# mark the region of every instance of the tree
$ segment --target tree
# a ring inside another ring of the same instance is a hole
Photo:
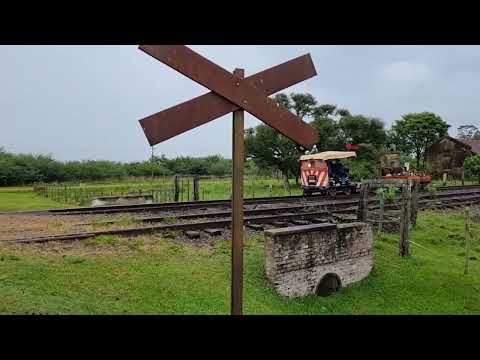
[[[461,139],[473,139],[476,134],[480,135],[480,134],[477,127],[473,125],[462,125],[457,128],[457,137]]]
[[[466,171],[470,173],[471,175],[479,177],[478,178],[480,184],[480,155],[476,155],[467,158],[464,163],[464,167]]]
[[[318,141],[316,145],[319,151],[336,150],[343,150],[344,146],[338,138],[338,121],[343,116],[349,116],[350,114],[347,110],[341,109],[337,109],[336,105],[328,104],[324,104],[315,108],[313,112],[313,117],[314,119],[311,124],[317,131],[318,135]]]
[[[316,146],[319,151],[338,150],[345,150],[346,143],[353,142],[362,146],[359,152],[359,159],[362,163],[356,160],[350,164],[353,173],[363,176],[373,173],[374,166],[368,163],[374,159],[377,151],[382,147],[386,140],[386,135],[383,122],[379,119],[367,117],[360,115],[352,115],[347,109],[339,108],[332,104],[323,104],[319,105],[311,94],[292,94],[288,96],[284,94],[278,94],[273,98],[279,103],[293,112],[303,120],[314,119],[310,123],[317,131],[319,136]],[[253,129],[246,130],[245,142],[247,158],[253,160],[258,168],[276,169],[281,171],[287,182],[289,176],[294,176],[298,183],[299,169],[299,157],[303,154],[305,149],[267,126],[262,124]]]
[[[420,168],[420,159],[423,158],[425,164],[425,157],[426,149],[438,141],[447,134],[450,126],[440,117],[430,112],[423,112],[421,113],[412,113],[403,115],[401,120],[397,120],[392,127],[389,137],[389,142],[395,144],[396,148],[407,155],[414,154],[417,162],[417,168]]]
[[[245,143],[246,155],[248,159],[252,159],[258,167],[265,168],[263,167],[278,169],[283,175],[287,183],[290,176],[295,177],[297,184],[299,175],[299,165],[298,160],[305,150],[302,146],[298,145],[294,142],[266,125],[262,124],[252,129],[247,129],[245,133]],[[316,109],[317,102],[314,97],[310,94],[291,93],[289,96],[281,92],[273,97],[278,103],[294,113],[296,116],[305,121],[313,116]]]
[[[310,117],[313,113],[317,102],[312,95],[307,93],[303,94],[299,93],[290,93],[290,97],[292,101],[289,109],[293,111],[300,119],[304,120],[305,118]]]
[[[345,146],[347,143],[360,144],[368,144],[372,146],[376,149],[379,149],[383,147],[386,141],[387,136],[384,128],[384,124],[380,119],[367,117],[360,115],[349,115],[341,118],[338,123],[339,133],[339,139]]]
[[[296,177],[299,171],[298,160],[301,154],[298,150],[297,145],[274,129],[263,124],[251,129],[246,130],[245,142],[246,156],[250,159],[260,168],[269,168],[278,169],[284,177],[287,183],[290,176]]]

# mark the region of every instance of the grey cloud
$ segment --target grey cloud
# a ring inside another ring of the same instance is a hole
[[[20,152],[49,153],[61,160],[96,158],[124,161],[141,160],[149,157],[150,149],[138,123],[138,119],[209,91],[131,46],[0,46],[0,145],[11,151]],[[480,88],[480,46],[204,46],[194,45],[193,49],[229,70],[240,67],[249,75],[308,52],[312,55],[319,76],[289,88],[286,92],[310,92],[322,103],[333,103],[357,113],[382,118],[388,125],[407,112],[432,111],[440,115],[452,125],[452,135],[459,124],[472,123],[480,127],[477,98]],[[217,153],[229,157],[231,149],[231,116],[226,116],[213,122],[179,136],[155,147],[156,154],[196,156]],[[246,126],[253,126],[259,123],[253,116],[246,114]]]

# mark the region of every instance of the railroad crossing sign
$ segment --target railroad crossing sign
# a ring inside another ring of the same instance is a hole
[[[242,314],[243,270],[243,180],[244,158],[244,110],[261,120],[295,142],[309,149],[317,142],[317,133],[313,128],[268,96],[317,75],[310,55],[304,55],[246,78],[243,69],[237,69],[231,73],[183,45],[140,45],[139,49],[203,86],[211,90],[211,92],[147,117],[139,121],[150,144],[152,146],[227,114],[233,111],[233,129],[232,148],[233,168],[232,221],[232,280],[231,313],[237,315]]]

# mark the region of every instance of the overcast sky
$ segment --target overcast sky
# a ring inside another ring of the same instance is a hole
[[[49,154],[60,160],[103,159],[122,161],[144,160],[150,156],[150,147],[138,123],[139,119],[204,93],[206,89],[147,55],[133,46],[0,46],[0,146],[11,152],[27,152]],[[450,134],[455,136],[457,125],[474,124],[480,128],[480,109],[478,105],[480,90],[480,46],[244,46],[196,45],[190,47],[231,72],[236,67],[244,68],[247,76],[306,53],[312,56],[318,75],[285,91],[290,92],[311,92],[320,103],[335,104],[354,113],[381,118],[388,126],[406,112],[434,111],[452,126]],[[229,158],[231,151],[231,116],[228,115],[155,146],[155,154],[168,156],[220,154]],[[260,122],[247,113],[246,126],[253,126]]]

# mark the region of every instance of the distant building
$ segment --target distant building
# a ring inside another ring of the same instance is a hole
[[[444,172],[456,176],[460,176],[462,171],[463,165],[466,158],[475,155],[480,154],[480,140],[462,139],[453,138],[449,136],[445,136],[438,142],[426,150],[426,164],[427,170],[432,176],[437,177],[441,176]]]

